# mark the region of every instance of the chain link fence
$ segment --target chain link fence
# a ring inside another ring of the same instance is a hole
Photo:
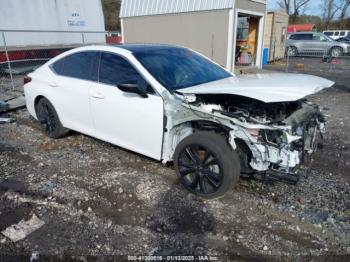
[[[117,44],[121,42],[121,37],[118,32],[102,31],[51,31],[29,30],[24,31],[16,30],[0,30],[0,92],[4,93],[15,92],[23,92],[23,84],[22,82],[23,76],[36,69],[50,59],[70,49],[82,46],[96,44]]]
[[[70,49],[81,46],[95,44],[119,44],[122,40],[120,34],[116,32],[102,31],[51,31],[29,30],[24,31],[16,30],[0,30],[0,93],[19,92],[23,92],[23,76],[34,70],[47,61],[61,53]],[[281,59],[276,59],[264,68],[267,69],[292,73],[305,73],[323,76],[331,78],[335,75],[348,79],[348,75],[350,71],[350,46],[346,49],[329,48],[323,51],[316,51],[308,50],[301,52],[297,50],[286,47],[285,56]]]
[[[264,69],[290,73],[301,73],[314,75],[326,78],[336,82],[337,86],[348,89],[350,88],[349,83],[350,75],[349,77],[350,69],[350,47],[348,52],[332,52],[332,48],[322,51],[313,51],[307,50],[303,52],[292,52],[286,47],[285,57],[270,63],[264,66]]]

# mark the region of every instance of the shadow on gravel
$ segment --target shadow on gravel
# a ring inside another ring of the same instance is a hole
[[[151,214],[149,214],[150,219],[149,228],[156,233],[159,233],[158,243],[158,247],[153,251],[153,255],[161,255],[166,256],[171,255],[182,256],[191,255],[202,256],[220,254],[219,261],[231,261],[235,260],[244,261],[268,261],[268,259],[247,249],[241,245],[234,241],[229,240],[225,241],[220,234],[220,222],[216,220],[215,216],[209,211],[204,201],[194,195],[188,194],[182,198],[175,196],[176,189],[170,189],[159,201],[154,207]]]

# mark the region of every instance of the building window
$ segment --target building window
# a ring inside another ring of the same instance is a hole
[[[238,17],[237,34],[237,40],[239,41],[246,40],[248,39],[249,31],[249,18],[247,17]]]

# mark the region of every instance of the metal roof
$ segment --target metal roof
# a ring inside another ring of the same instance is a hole
[[[120,15],[121,18],[140,16],[144,16],[164,14],[178,13],[200,11],[210,10],[229,9],[233,8],[234,4],[234,0],[122,0]]]
[[[310,32],[316,30],[316,25],[314,24],[297,24],[293,25],[289,25],[288,27],[288,31],[289,33],[292,32]]]

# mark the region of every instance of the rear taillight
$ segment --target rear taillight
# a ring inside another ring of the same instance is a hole
[[[28,76],[24,76],[23,79],[23,85],[24,85],[32,81],[32,78]]]

